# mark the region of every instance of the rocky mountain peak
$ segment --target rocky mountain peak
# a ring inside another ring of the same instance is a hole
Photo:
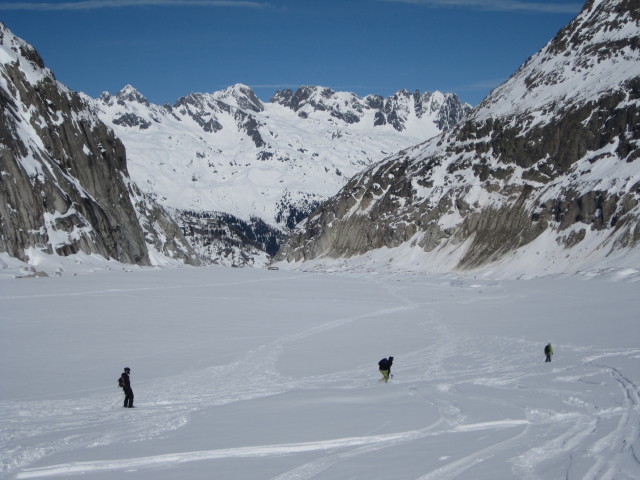
[[[277,92],[272,97],[270,101],[282,105],[291,109],[296,112],[304,111],[306,116],[313,111],[329,112],[334,117],[343,119],[348,123],[353,123],[359,121],[359,117],[356,115],[345,114],[345,110],[350,109],[350,113],[357,112],[362,113],[362,101],[355,94],[344,92],[336,92],[329,88],[318,86],[301,86],[294,92],[289,89]]]
[[[37,51],[29,44],[23,40],[17,37],[0,21],[0,64],[18,64],[26,79],[30,84],[34,84],[46,77],[55,80],[53,73],[46,67],[43,60]]]
[[[136,89],[130,85],[125,85],[116,95],[117,100],[119,104],[124,105],[127,103],[137,103],[149,107],[151,103]]]
[[[264,111],[264,105],[258,98],[253,90],[249,87],[243,84],[238,83],[214,94],[217,99],[242,110],[245,110],[253,112],[260,112]]]
[[[16,61],[20,59],[30,62],[40,69],[46,69],[45,65],[42,59],[36,50],[29,44],[15,36],[1,21],[0,24],[0,43],[3,47],[3,51],[7,57],[0,59],[3,63],[9,61]]]
[[[306,118],[314,112],[327,112],[331,117],[339,119],[349,124],[358,123],[364,118],[367,112],[372,113],[373,126],[391,125],[396,131],[403,131],[412,117],[420,119],[425,115],[430,115],[440,130],[445,130],[450,128],[468,113],[471,109],[470,105],[462,104],[455,95],[436,92],[426,92],[422,94],[417,90],[413,93],[407,90],[399,90],[389,97],[385,98],[379,95],[368,95],[363,98],[349,92],[336,92],[329,88],[316,86],[301,86],[294,92],[289,89],[278,91],[269,101],[281,105],[296,111],[301,118]],[[438,111],[444,106],[442,112]]]
[[[545,52],[547,58],[564,53],[581,56],[588,56],[596,63],[610,58],[612,54],[622,46],[638,49],[638,32],[633,33],[640,19],[640,3],[636,0],[590,0],[585,6],[581,14],[561,31],[548,45]],[[623,42],[616,48],[611,48],[607,45],[613,42]]]
[[[544,122],[557,113],[559,108],[595,100],[615,88],[612,78],[620,85],[638,76],[638,53],[640,49],[640,2],[636,0],[594,0],[587,3],[579,15],[556,35],[541,51],[534,55],[506,82],[494,90],[478,107],[474,115],[479,121],[526,111],[530,113],[531,126]]]

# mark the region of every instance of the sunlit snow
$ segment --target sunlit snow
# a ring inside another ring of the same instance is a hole
[[[640,351],[638,272],[618,270],[593,275],[495,281],[486,276],[304,272],[214,268],[137,268],[85,257],[78,260],[46,258],[35,268],[49,270],[49,278],[14,278],[25,266],[3,256],[0,283],[0,349],[1,353],[0,436],[2,477],[11,478],[251,479],[543,479],[630,479],[639,477]],[[116,380],[125,366],[131,367],[136,409],[123,409]],[[394,355],[393,378],[388,384],[379,383],[378,359]],[[549,341],[555,346],[553,361],[545,365],[542,347]]]

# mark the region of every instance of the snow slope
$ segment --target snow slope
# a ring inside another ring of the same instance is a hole
[[[634,479],[640,477],[640,395],[640,331],[637,324],[638,283],[625,270],[589,279],[551,277],[522,281],[443,275],[353,273],[345,275],[214,267],[124,270],[114,263],[88,271],[85,265],[69,265],[50,278],[13,279],[7,274],[14,266],[6,264],[0,279],[0,374],[4,385],[0,394],[0,476],[9,479],[51,478],[212,479],[492,479]],[[136,409],[122,410],[116,380],[125,365],[131,367]],[[377,360],[394,355],[393,379],[387,384],[378,383]],[[556,349],[552,364],[543,363],[542,347],[550,340]]]

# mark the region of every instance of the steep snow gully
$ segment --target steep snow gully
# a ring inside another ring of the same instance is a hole
[[[493,281],[465,277],[361,274],[343,275],[213,269],[178,269],[121,273],[102,272],[70,277],[3,282],[0,309],[10,315],[1,324],[3,358],[2,376],[8,381],[0,399],[0,436],[2,477],[19,479],[84,477],[95,478],[231,478],[293,480],[325,478],[436,479],[472,478],[581,479],[628,479],[640,477],[639,335],[635,319],[638,310],[637,283],[600,278]],[[123,362],[130,363],[137,408],[123,410],[114,384]],[[394,379],[388,384],[378,383],[377,359],[394,354]],[[542,347],[550,339],[557,347],[552,364],[543,363]]]

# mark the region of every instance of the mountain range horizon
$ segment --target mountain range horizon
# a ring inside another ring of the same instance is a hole
[[[385,248],[417,254],[419,268],[432,268],[442,260],[437,252],[446,252],[445,269],[469,269],[500,262],[512,254],[526,259],[528,248],[548,236],[544,249],[553,271],[571,266],[558,260],[561,255],[596,258],[601,262],[636,252],[638,238],[637,159],[637,110],[634,85],[639,76],[636,42],[639,21],[631,0],[601,0],[587,3],[580,15],[475,108],[459,101],[455,94],[401,90],[388,97],[340,92],[319,85],[280,90],[264,103],[249,86],[239,83],[212,93],[191,93],[161,107],[150,102],[129,83],[114,95],[106,92],[96,99],[71,92],[56,81],[33,48],[4,29],[6,84],[14,102],[13,113],[32,126],[31,133],[18,129],[9,116],[5,125],[9,136],[20,135],[12,154],[27,175],[56,175],[50,194],[59,200],[44,206],[44,226],[9,228],[16,218],[7,212],[4,243],[25,260],[24,245],[43,244],[48,251],[69,254],[95,249],[95,213],[77,211],[78,202],[64,193],[61,181],[87,198],[65,163],[80,155],[82,162],[113,156],[136,212],[127,213],[128,219],[143,218],[143,234],[136,225],[117,242],[107,238],[97,243],[112,244],[108,259],[124,244],[138,245],[123,258],[149,262],[144,244],[153,243],[155,250],[199,262],[267,266],[273,257],[295,264],[320,258],[341,261]],[[110,193],[109,179],[103,178],[91,188]],[[27,166],[20,158],[26,149],[36,153]],[[53,96],[41,103],[43,81]],[[91,124],[78,132],[76,118],[84,118]],[[42,121],[65,132],[41,131]],[[40,117],[25,112],[27,98]],[[98,203],[94,208],[105,211],[98,195],[88,195]],[[14,92],[32,88],[36,92],[16,97]],[[45,168],[32,165],[33,160],[53,163]],[[7,205],[25,204],[24,200],[7,199]],[[88,138],[86,128],[104,132]],[[75,137],[73,148],[59,142]],[[13,206],[34,221],[33,213]],[[41,188],[26,177],[23,184]]]

